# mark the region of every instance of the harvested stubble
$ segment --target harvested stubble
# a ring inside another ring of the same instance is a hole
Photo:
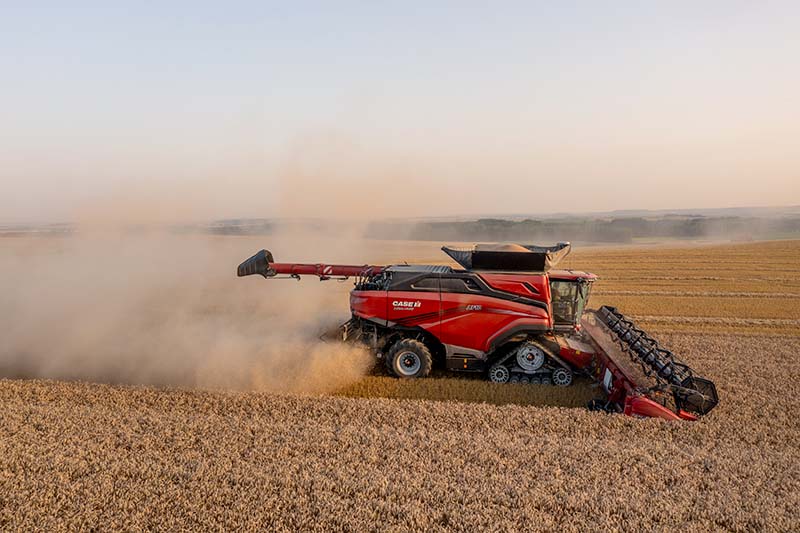
[[[342,531],[387,530],[703,530],[800,530],[800,369],[793,363],[800,348],[799,338],[669,335],[662,340],[716,381],[723,402],[713,413],[698,423],[673,423],[593,413],[584,410],[404,400],[291,397],[252,393],[221,393],[48,382],[0,381],[0,528],[5,529],[151,529],[172,530],[249,529]]]
[[[627,315],[651,315],[674,316],[748,318],[754,317],[772,319],[799,319],[798,312],[798,300],[786,298],[779,299],[768,297],[764,298],[756,297],[747,298],[739,297],[707,297],[648,295],[624,296],[618,295],[599,295],[591,300],[592,306],[604,304],[624,309]]]

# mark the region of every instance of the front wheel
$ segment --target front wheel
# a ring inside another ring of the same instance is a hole
[[[407,379],[425,377],[430,373],[432,365],[432,356],[430,351],[422,342],[412,339],[401,339],[394,343],[387,354],[386,361],[388,369],[391,373],[398,377]]]

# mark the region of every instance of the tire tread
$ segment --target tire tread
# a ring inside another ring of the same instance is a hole
[[[408,338],[404,338],[395,342],[389,350],[385,358],[387,368],[390,374],[397,376],[394,369],[395,359],[398,354],[403,351],[413,351],[420,357],[421,367],[417,375],[408,378],[414,379],[427,376],[431,372],[433,360],[431,352],[425,344],[419,340]],[[405,378],[407,376],[398,376]]]

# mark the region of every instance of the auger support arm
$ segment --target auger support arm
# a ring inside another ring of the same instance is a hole
[[[287,275],[294,278],[298,278],[303,275],[312,275],[324,280],[332,278],[345,278],[359,276],[370,276],[381,273],[385,267],[373,265],[333,265],[329,264],[275,263],[273,256],[268,250],[261,250],[240,264],[237,273],[239,277],[257,274],[267,278],[273,278],[279,275]]]

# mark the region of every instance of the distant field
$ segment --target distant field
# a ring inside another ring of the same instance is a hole
[[[567,260],[567,266],[584,268],[598,274],[601,280],[596,286],[591,306],[614,305],[627,314],[643,316],[642,324],[662,331],[677,326],[677,330],[688,331],[800,335],[800,241],[775,241],[756,243],[658,248],[577,249]]]

